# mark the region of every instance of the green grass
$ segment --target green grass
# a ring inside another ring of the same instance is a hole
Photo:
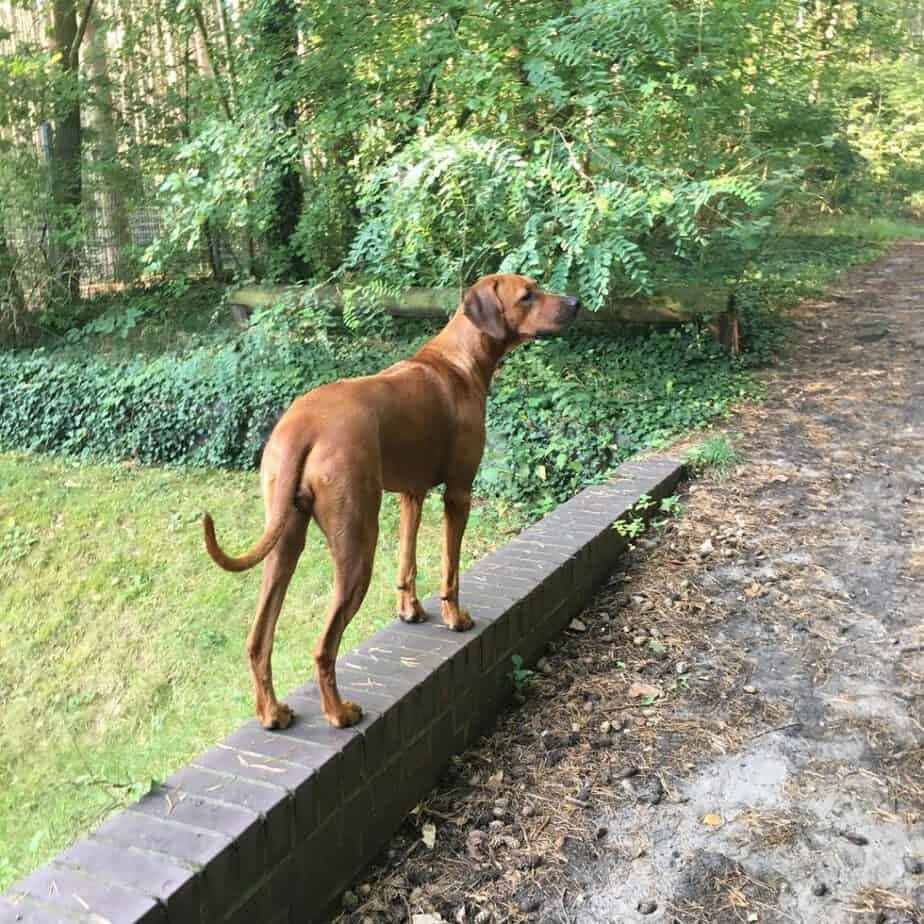
[[[735,466],[744,461],[744,456],[732,443],[726,435],[720,433],[705,440],[690,449],[685,456],[685,460],[695,473],[700,474],[708,470],[721,478],[727,476]]]
[[[209,560],[202,546],[201,511],[211,510],[225,548],[239,553],[259,536],[263,521],[257,474],[195,469],[79,464],[14,452],[0,455],[0,845],[0,892],[15,878],[48,859],[113,808],[135,797],[252,715],[251,690],[244,645],[259,587],[260,567],[239,576],[224,573]],[[313,649],[329,597],[330,563],[320,531],[314,525],[280,620],[274,657],[275,684],[280,695],[309,676]],[[385,497],[376,570],[365,605],[347,630],[344,646],[349,647],[393,618],[398,512],[396,497]],[[426,503],[419,543],[419,588],[422,593],[438,586],[442,503],[434,494]],[[481,556],[515,526],[484,507],[476,510],[465,536],[463,565]]]

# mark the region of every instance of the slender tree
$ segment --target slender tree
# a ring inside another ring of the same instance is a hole
[[[86,0],[79,20],[76,0],[54,0],[52,10],[53,17],[51,48],[60,72],[59,92],[52,145],[51,180],[53,211],[51,226],[52,260],[57,293],[75,299],[79,297],[80,285],[82,174],[82,147],[81,106],[78,82],[79,54],[93,8],[94,0]]]

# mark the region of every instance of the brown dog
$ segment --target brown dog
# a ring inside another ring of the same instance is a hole
[[[383,490],[401,493],[398,616],[408,623],[426,619],[416,593],[416,539],[424,496],[431,487],[444,483],[444,546],[442,562],[442,619],[452,630],[465,631],[473,621],[458,604],[460,545],[470,509],[471,487],[484,450],[486,394],[500,357],[525,340],[557,333],[578,313],[579,299],[545,293],[531,279],[516,275],[486,275],[465,293],[464,300],[446,327],[414,356],[372,376],[331,382],[295,400],[274,428],[261,459],[261,485],[266,511],[266,530],[254,549],[238,559],[226,555],[217,544],[212,517],[204,515],[205,544],[214,561],[228,571],[242,571],[266,558],[259,602],[247,645],[254,682],[257,715],[265,728],[286,728],[294,718],[290,707],[277,701],[272,682],[271,657],[275,624],[304,542],[308,521],[313,515],[326,538],[334,563],[333,601],[314,658],[324,714],[333,725],[344,728],[360,721],[361,707],[339,698],[334,667],[342,633],[362,602],[370,580],[378,532],[378,516]]]

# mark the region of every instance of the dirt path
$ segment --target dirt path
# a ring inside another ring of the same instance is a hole
[[[383,864],[347,895],[345,920],[369,923],[420,918],[415,924],[512,920],[594,922],[924,922],[924,252],[924,246],[910,244],[851,276],[827,300],[800,307],[792,353],[767,375],[768,401],[743,410],[726,428],[745,459],[728,479],[702,478],[683,492],[684,514],[644,540],[559,645],[540,664],[522,707],[503,715],[494,733],[458,761],[393,842]],[[435,833],[432,851],[421,839]]]

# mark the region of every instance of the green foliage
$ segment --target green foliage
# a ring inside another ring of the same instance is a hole
[[[535,671],[524,667],[524,661],[521,655],[515,654],[511,656],[512,669],[509,674],[515,693],[521,695],[525,695],[529,688]]]
[[[187,350],[150,356],[112,351],[108,357],[88,358],[89,345],[102,337],[121,339],[107,312],[86,325],[82,337],[62,351],[35,350],[0,354],[0,446],[62,452],[83,457],[127,458],[147,463],[182,462],[197,465],[252,467],[276,418],[295,396],[330,379],[373,372],[413,352],[432,332],[412,323],[396,323],[392,336],[357,337],[336,326],[309,335],[296,316],[282,332],[271,324],[272,313],[241,335],[193,341]],[[488,446],[476,487],[481,496],[524,506],[527,511],[542,512],[639,450],[706,422],[752,388],[740,370],[696,329],[666,333],[629,332],[605,336],[574,333],[557,341],[537,342],[512,353],[497,375],[488,403]]]
[[[606,336],[572,333],[558,340],[541,342],[510,354],[491,389],[488,414],[488,448],[476,483],[481,494],[512,498],[539,514],[644,448],[661,445],[679,433],[701,426],[727,410],[731,403],[754,392],[754,386],[739,365],[727,358],[703,332],[691,328],[666,332],[627,332]]]
[[[720,478],[726,477],[734,467],[744,461],[744,457],[733,445],[725,435],[717,435],[706,440],[689,450],[686,456],[686,461],[693,471],[699,474],[710,471]]]

